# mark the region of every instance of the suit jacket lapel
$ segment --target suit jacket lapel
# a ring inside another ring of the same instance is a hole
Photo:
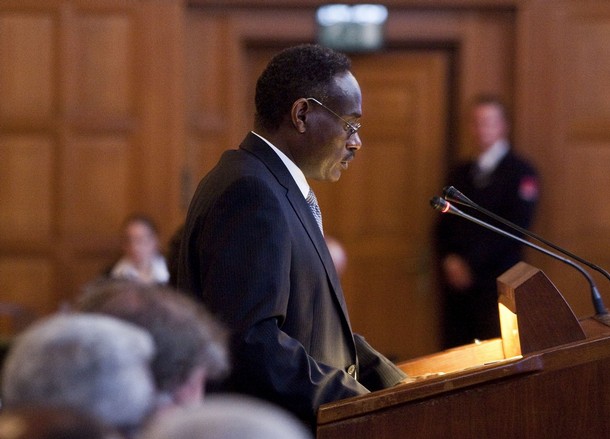
[[[282,186],[286,188],[286,196],[300,220],[313,243],[324,266],[334,294],[342,310],[348,326],[351,330],[347,309],[339,278],[334,265],[323,236],[313,216],[307,203],[292,176],[282,161],[274,151],[263,141],[250,132],[240,146],[240,148],[250,152],[258,157],[268,168]]]

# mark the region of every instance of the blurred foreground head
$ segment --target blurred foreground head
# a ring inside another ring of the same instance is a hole
[[[144,432],[140,439],[166,439],[170,438],[195,439],[313,439],[308,429],[291,414],[277,406],[251,397],[232,395],[217,395],[208,397],[202,406],[172,412],[158,419],[150,425]]]
[[[127,433],[138,428],[152,409],[155,399],[155,388],[150,368],[150,363],[154,354],[153,340],[147,332],[133,325],[108,316],[89,314],[57,314],[35,323],[17,337],[7,356],[2,375],[2,405],[8,409],[29,405],[39,405],[51,407],[65,407],[81,410],[108,425]]]
[[[78,311],[107,314],[129,322],[144,328],[152,335],[156,348],[156,354],[153,360],[152,369],[158,390],[177,405],[187,405],[200,402],[203,397],[203,389],[206,381],[220,379],[228,373],[229,363],[226,331],[200,303],[170,287],[157,285],[145,285],[139,282],[123,280],[103,280],[87,287],[77,305]]]

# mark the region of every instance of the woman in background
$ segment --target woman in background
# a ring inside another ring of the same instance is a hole
[[[123,255],[110,271],[110,278],[126,279],[138,281],[149,284],[155,283],[166,284],[169,279],[169,273],[165,259],[160,250],[157,227],[150,217],[140,214],[135,214],[126,219],[123,226]]]

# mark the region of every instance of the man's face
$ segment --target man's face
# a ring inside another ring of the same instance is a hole
[[[356,152],[362,146],[358,131],[350,135],[350,128],[346,121],[353,126],[357,125],[362,113],[361,103],[362,99],[359,85],[353,75],[349,72],[336,77],[331,100],[319,103],[308,101],[309,108],[308,115],[309,120],[308,129],[311,130],[310,143],[303,152],[299,165],[307,178],[333,182],[339,180],[342,172],[348,168],[348,164],[354,157]]]
[[[473,111],[473,118],[472,122],[474,135],[481,151],[485,151],[497,141],[506,137],[508,128],[507,123],[502,110],[499,106],[492,104],[483,104],[475,107]]]

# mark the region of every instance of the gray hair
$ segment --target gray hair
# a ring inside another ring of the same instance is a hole
[[[250,397],[233,395],[216,395],[207,397],[203,405],[174,411],[156,420],[149,427],[142,435],[140,439],[165,439],[169,438],[196,439],[312,439],[312,435],[299,420],[290,413],[279,407],[264,401]]]
[[[227,375],[229,370],[228,331],[207,310],[201,303],[171,287],[158,285],[147,285],[127,280],[105,280],[87,285],[77,304],[77,310],[110,315],[137,325],[147,330],[152,336],[156,346],[156,355],[152,363],[152,370],[159,390],[171,393],[188,379],[189,375],[195,367],[200,366],[205,368],[207,379],[220,379]]]
[[[57,314],[35,323],[17,337],[7,356],[2,375],[2,392],[3,404],[8,407],[30,404],[40,404],[78,408],[117,428],[131,428],[140,425],[153,407],[155,390],[150,370],[150,362],[154,354],[154,345],[151,337],[146,331],[133,325],[108,316],[89,314]]]

